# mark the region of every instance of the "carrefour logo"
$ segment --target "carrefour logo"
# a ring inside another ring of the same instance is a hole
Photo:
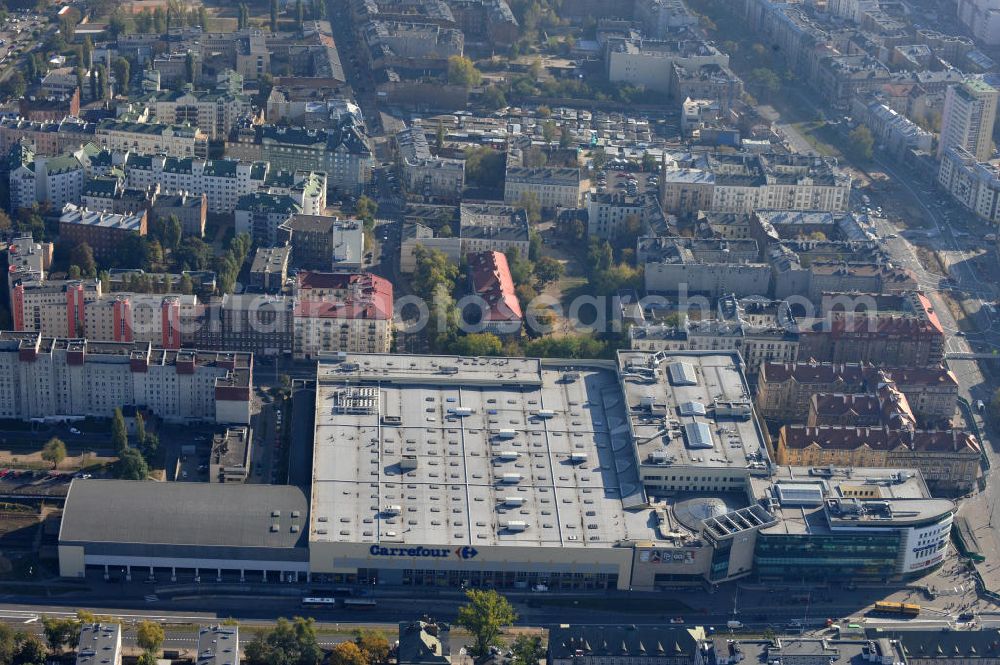
[[[459,547],[453,550],[446,548],[408,547],[387,547],[376,545],[372,545],[369,551],[371,556],[390,557],[429,558],[445,558],[453,556],[463,559],[471,559],[477,556],[478,552],[474,547],[468,546]]]

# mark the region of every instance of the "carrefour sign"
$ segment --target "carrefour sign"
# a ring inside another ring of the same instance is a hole
[[[447,558],[453,556],[462,559],[472,559],[479,553],[474,547],[468,546],[457,547],[453,550],[448,548],[410,547],[387,547],[376,545],[372,545],[369,551],[371,556],[388,557],[431,558]]]

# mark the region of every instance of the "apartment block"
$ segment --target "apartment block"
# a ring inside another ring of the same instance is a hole
[[[208,136],[197,127],[178,126],[156,123],[135,123],[106,119],[97,124],[93,138],[94,142],[109,150],[125,152],[132,151],[142,154],[161,154],[177,158],[192,157],[207,158],[208,149]]]
[[[92,247],[95,259],[106,260],[114,255],[130,235],[145,236],[147,231],[147,212],[143,210],[135,213],[119,214],[89,210],[68,202],[63,208],[59,221],[60,238],[71,245],[86,243]]]
[[[393,326],[393,286],[388,280],[366,273],[333,273],[299,272],[295,288],[296,299],[294,321],[294,357],[300,359],[313,359],[324,353],[356,350],[368,353],[387,353],[391,346]]]
[[[985,161],[992,156],[992,137],[1000,91],[982,79],[968,78],[960,84],[951,86],[947,89],[941,123],[941,130],[938,143],[938,158],[940,159],[949,148],[960,147],[966,150],[980,161]]]
[[[537,167],[507,166],[504,189],[504,202],[511,205],[517,205],[532,198],[544,209],[579,208],[584,189],[579,168],[567,167]]]
[[[396,134],[395,139],[402,167],[403,183],[407,191],[415,195],[453,201],[460,200],[465,181],[465,162],[461,159],[432,156],[425,132],[422,127],[411,127]]]
[[[249,424],[252,387],[253,358],[250,354],[161,349],[147,343],[107,342],[47,337],[37,332],[9,332],[0,332],[0,416],[20,420],[43,419],[63,419],[69,417],[110,417],[116,408],[127,406],[144,407],[166,421]]]
[[[324,172],[327,177],[327,186],[330,191],[360,193],[365,184],[370,181],[373,162],[373,154],[369,139],[360,125],[348,115],[333,129],[309,129],[268,125],[243,125],[233,130],[226,144],[226,155],[247,161],[266,161],[272,169],[291,171],[305,171]]]
[[[264,192],[255,192],[239,197],[234,212],[236,233],[248,233],[255,242],[270,245],[275,243],[279,236],[279,228],[287,222],[293,215],[300,214],[302,210],[292,197],[284,194],[272,194]]]
[[[184,192],[191,195],[205,195],[208,213],[229,213],[233,211],[240,197],[263,189],[270,170],[269,165],[263,162],[248,162],[231,159],[209,160],[190,158],[179,158],[159,155],[130,152],[124,162],[127,185],[134,188],[147,188],[158,183],[163,193]]]
[[[363,266],[364,239],[363,223],[359,220],[320,215],[295,214],[278,227],[278,242],[288,242],[292,251],[289,263],[291,268],[321,271],[328,271],[336,269],[358,270]]]
[[[702,210],[721,212],[750,212],[761,207],[786,210],[845,211],[849,208],[851,177],[839,168],[833,158],[792,154],[708,153],[693,157],[689,163],[671,165],[661,173],[661,201],[666,212],[677,214],[694,214]]]
[[[226,91],[164,91],[154,95],[145,102],[152,112],[153,119],[157,122],[169,125],[188,125],[197,128],[211,140],[225,139],[240,119],[252,113],[252,106],[248,97],[241,94],[233,94]],[[140,104],[145,100],[139,99]]]
[[[955,413],[958,394],[958,380],[951,371],[941,366],[923,368],[915,367],[909,368],[851,363],[823,363],[810,361],[793,363],[770,362],[762,365],[757,377],[755,406],[761,417],[781,423],[806,424],[812,396],[818,394],[849,394],[873,392],[882,383],[892,381],[906,397],[911,409],[921,425],[932,425],[949,422]]]

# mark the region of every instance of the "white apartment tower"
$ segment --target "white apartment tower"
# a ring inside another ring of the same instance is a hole
[[[963,148],[973,155],[979,161],[985,161],[990,158],[992,149],[992,133],[997,110],[998,90],[981,79],[970,78],[957,85],[948,88],[945,100],[938,151],[939,160],[948,148],[958,146]]]

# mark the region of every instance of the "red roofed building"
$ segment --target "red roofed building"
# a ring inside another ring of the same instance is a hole
[[[295,286],[294,327],[294,357],[300,359],[313,359],[319,354],[342,351],[360,353],[385,353],[390,350],[393,325],[393,286],[388,280],[368,273],[325,273],[306,271],[298,273]]]
[[[827,312],[817,324],[801,333],[798,358],[835,363],[871,363],[885,366],[906,367],[933,367],[941,364],[944,354],[945,334],[933,306],[921,292],[910,292],[901,294],[848,294],[847,298],[867,299],[876,302],[876,311],[854,312]]]
[[[980,443],[973,435],[957,429],[941,430],[925,430],[893,429],[887,426],[871,427],[819,426],[787,425],[780,430],[775,453],[776,462],[781,465],[821,467],[819,466],[914,468],[920,470],[929,487],[934,491],[953,492],[966,492],[972,489],[978,476],[981,453]]]
[[[487,251],[476,253],[470,253],[467,258],[472,292],[484,301],[482,316],[480,323],[483,332],[489,332],[499,335],[512,335],[520,333],[523,323],[523,313],[516,294],[507,258],[503,253],[496,251]]]

